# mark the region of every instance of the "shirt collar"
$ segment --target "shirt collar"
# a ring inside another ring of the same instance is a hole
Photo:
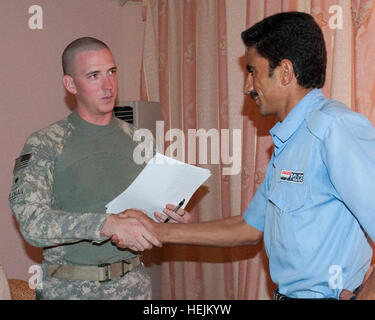
[[[116,120],[114,119],[118,119],[112,114],[112,116],[111,121],[106,125],[101,126],[90,123],[81,118],[79,114],[78,114],[76,110],[75,110],[68,116],[68,120],[78,131],[79,129],[80,134],[90,135],[94,135],[107,134],[111,132],[112,132],[113,128],[116,128]]]
[[[287,116],[282,122],[278,122],[270,131],[270,133],[276,147],[278,147],[286,142],[293,134],[297,130],[308,114],[312,111],[318,106],[317,102],[321,100],[324,96],[321,89],[314,89],[307,94],[306,94],[290,112]]]

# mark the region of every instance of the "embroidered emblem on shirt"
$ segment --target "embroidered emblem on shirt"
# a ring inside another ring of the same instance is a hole
[[[302,172],[296,172],[284,170],[282,170],[280,179],[283,181],[295,183],[303,184],[304,180],[304,173]]]
[[[14,168],[13,173],[15,173],[19,170],[27,166],[28,163],[31,157],[31,153],[27,153],[29,154],[25,154],[16,159],[15,163],[15,167]]]

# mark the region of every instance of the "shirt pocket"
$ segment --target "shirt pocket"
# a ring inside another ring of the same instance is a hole
[[[269,201],[277,207],[280,211],[280,213],[285,213],[296,214],[297,210],[302,208],[306,202],[307,196],[307,186],[303,183],[294,183],[282,181],[278,181],[269,196]]]

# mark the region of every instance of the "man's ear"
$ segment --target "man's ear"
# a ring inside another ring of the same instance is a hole
[[[77,91],[74,80],[70,75],[64,75],[62,81],[63,79],[63,84],[67,91],[74,95],[78,92]]]
[[[280,74],[281,84],[284,86],[286,86],[290,84],[295,78],[295,76],[293,64],[289,59],[283,59],[280,64]]]

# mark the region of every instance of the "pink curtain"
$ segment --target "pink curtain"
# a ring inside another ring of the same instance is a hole
[[[369,118],[373,125],[375,125],[375,76],[375,65],[373,61],[375,54],[375,47],[374,43],[375,37],[375,0],[358,0],[356,1],[352,1],[353,30],[353,34],[355,41],[354,45],[355,51],[355,57],[353,65],[355,68],[355,86],[356,96],[355,105],[358,111],[362,113]]]
[[[188,129],[233,129],[233,119],[237,116],[242,117],[242,124],[235,127],[242,129],[242,167],[240,180],[222,173],[223,164],[196,164],[211,170],[212,176],[191,200],[187,208],[193,215],[195,221],[206,221],[240,214],[246,209],[253,195],[264,178],[266,169],[273,147],[269,132],[276,120],[272,117],[260,117],[252,101],[245,98],[242,115],[234,114],[236,107],[231,104],[228,79],[237,62],[229,61],[227,43],[230,38],[240,38],[240,34],[228,25],[228,16],[239,2],[220,0],[144,0],[145,38],[143,57],[141,97],[145,100],[161,102],[166,133],[169,128],[181,128],[188,138]],[[240,0],[244,11],[243,31],[267,16],[278,12],[295,10],[311,13],[323,30],[328,53],[327,81],[323,91],[329,97],[340,100],[365,115],[375,124],[374,104],[375,100],[375,66],[371,59],[375,54],[375,25],[374,0],[264,0]],[[162,251],[162,295],[164,299],[269,299],[275,286],[270,279],[267,260],[262,243],[256,246],[226,249],[191,246],[165,246]],[[342,9],[342,28],[332,27],[333,5]],[[238,82],[236,92],[241,95],[245,74]],[[185,142],[185,161],[188,162],[189,151]],[[241,204],[236,205],[237,198]]]
[[[353,28],[354,48],[355,54],[352,65],[355,72],[353,79],[353,86],[355,90],[355,107],[357,111],[365,115],[371,122],[375,126],[375,69],[375,65],[372,58],[375,56],[375,48],[374,44],[375,34],[375,0],[355,0],[352,5]],[[372,261],[375,265],[375,254]],[[373,248],[375,251],[375,245],[373,241]]]

